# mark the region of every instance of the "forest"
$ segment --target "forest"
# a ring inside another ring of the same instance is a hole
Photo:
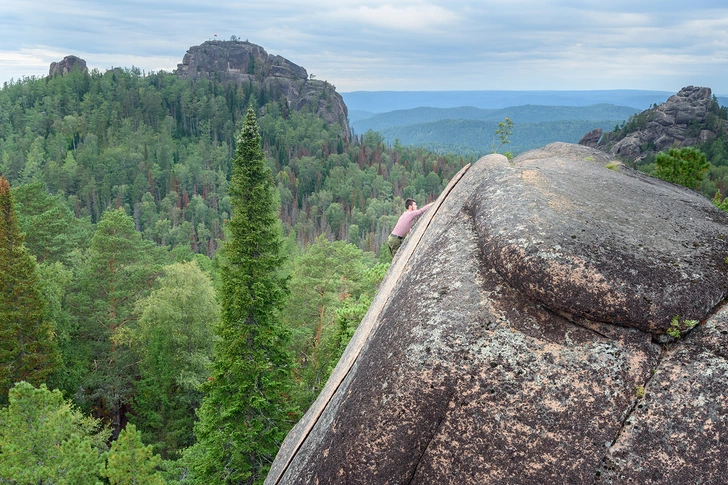
[[[473,158],[437,154],[396,143],[388,146],[377,131],[346,137],[340,126],[328,125],[311,109],[292,110],[284,98],[273,100],[262,84],[180,79],[170,73],[143,73],[135,68],[85,72],[6,83],[0,93],[0,286],[0,482],[9,483],[261,483],[282,438],[315,398],[366,311],[389,264],[389,253],[381,249],[409,196],[423,205],[437,197],[449,178]],[[282,331],[267,356],[231,358],[241,361],[291,358],[283,408],[259,412],[285,413],[270,432],[233,434],[236,448],[249,462],[237,464],[210,462],[200,444],[214,441],[202,403],[214,400],[216,375],[248,375],[238,368],[221,371],[227,361],[224,323],[232,310],[226,306],[225,244],[236,240],[229,235],[237,211],[233,167],[249,105],[253,110],[263,163],[270,174],[275,233],[279,235],[280,262],[271,269],[282,292],[271,310]],[[233,470],[226,476],[211,475],[213,469]]]
[[[313,402],[366,311],[391,260],[383,246],[408,197],[423,205],[434,200],[452,175],[475,157],[440,154],[395,142],[389,145],[378,131],[345,136],[341,126],[327,124],[311,109],[292,110],[285,98],[273,99],[263,84],[181,79],[166,72],[144,73],[135,68],[85,72],[6,83],[0,93],[0,483],[42,483],[261,483],[283,436]],[[728,179],[725,135],[692,152],[646,162],[641,168],[682,184],[668,165],[690,155],[699,177],[687,181],[723,208]],[[257,233],[268,262],[243,277],[231,270],[251,260],[241,242],[252,238]],[[245,162],[258,163],[260,186],[245,188],[246,178],[238,174]],[[251,319],[269,333],[250,334],[239,322]],[[271,213],[259,232],[243,222]],[[486,147],[494,143],[498,130],[482,134]]]

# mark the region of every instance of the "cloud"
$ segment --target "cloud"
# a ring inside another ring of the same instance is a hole
[[[587,89],[630,88],[676,90],[686,84],[709,85],[718,93],[728,93],[728,79],[722,74],[728,71],[728,8],[723,0],[695,0],[688,5],[682,0],[612,0],[608,2],[589,0],[290,0],[200,2],[196,0],[127,0],[123,2],[104,0],[4,0],[0,5],[0,82],[25,75],[47,75],[49,64],[71,54],[84,58],[90,67],[135,66],[147,71],[174,69],[189,47],[213,38],[228,39],[232,34],[260,45],[270,53],[282,55],[344,91],[386,89],[418,90],[433,89]]]
[[[363,6],[343,8],[332,13],[331,17],[377,28],[391,29],[397,31],[402,31],[426,33],[432,30],[454,25],[458,21],[458,16],[452,12],[438,5],[396,6],[388,4],[375,7]]]

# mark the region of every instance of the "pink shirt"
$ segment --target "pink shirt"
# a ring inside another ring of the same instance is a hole
[[[415,218],[425,212],[432,204],[431,203],[420,209],[413,211],[405,211],[400,217],[392,232],[395,236],[405,237],[410,231],[414,222]]]

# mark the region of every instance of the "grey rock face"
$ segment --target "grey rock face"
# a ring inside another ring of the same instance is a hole
[[[688,86],[669,98],[665,103],[642,112],[638,118],[642,120],[640,126],[635,130],[620,136],[612,132],[605,133],[597,145],[590,143],[579,143],[592,147],[596,146],[610,153],[629,160],[642,159],[646,154],[667,150],[673,147],[692,146],[715,138],[718,134],[715,127],[708,127],[707,123],[713,102],[710,88],[702,87]],[[725,130],[726,126],[719,126],[717,131]]]
[[[300,110],[307,106],[322,117],[328,124],[339,123],[342,127],[342,134],[347,141],[349,137],[348,114],[347,109],[342,97],[336,92],[335,87],[324,81],[310,79],[305,69],[280,56],[268,54],[262,47],[246,41],[208,41],[198,46],[190,47],[176,71],[178,76],[185,78],[231,79],[239,83],[250,82],[264,85],[273,100],[283,96],[291,109]]]
[[[177,74],[181,77],[209,77],[217,73],[242,81],[255,80],[255,74],[264,77],[272,76],[279,77],[286,77],[292,80],[308,80],[308,75],[305,69],[279,56],[271,56],[260,46],[245,41],[208,41],[198,46],[190,47],[183,59],[182,63],[178,65]]]
[[[88,72],[88,69],[85,60],[73,55],[65,56],[62,61],[51,63],[49,71],[49,77],[53,77],[57,75],[65,75],[71,72],[75,69],[78,69],[84,72]]]
[[[332,390],[288,435],[266,484],[441,484],[726,483],[728,401],[723,397],[728,383],[728,309],[712,314],[728,292],[728,216],[694,192],[633,172],[602,151],[559,143],[518,156],[512,163],[499,155],[486,156],[474,165],[436,208],[428,227],[418,225],[402,246],[365,321],[341,360],[350,362],[326,386]],[[676,314],[684,337],[676,341],[666,335]],[[686,330],[685,319],[703,322],[692,330]]]
[[[598,128],[591,131],[583,136],[578,143],[580,145],[596,148],[602,136],[603,132],[602,128]]]

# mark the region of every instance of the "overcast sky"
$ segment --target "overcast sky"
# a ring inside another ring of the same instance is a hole
[[[335,85],[340,92],[364,90],[543,90],[648,89],[675,92],[686,85],[710,86],[715,94],[728,95],[728,3],[724,0],[628,0],[574,0],[552,1],[524,0],[380,0],[234,0],[198,1],[180,0],[44,0],[1,0],[0,5],[0,83],[15,78],[47,75],[50,63],[71,54],[84,58],[90,68],[138,67],[146,71],[174,70],[189,47],[211,39],[227,40],[233,35],[264,47],[268,53],[280,55]]]

